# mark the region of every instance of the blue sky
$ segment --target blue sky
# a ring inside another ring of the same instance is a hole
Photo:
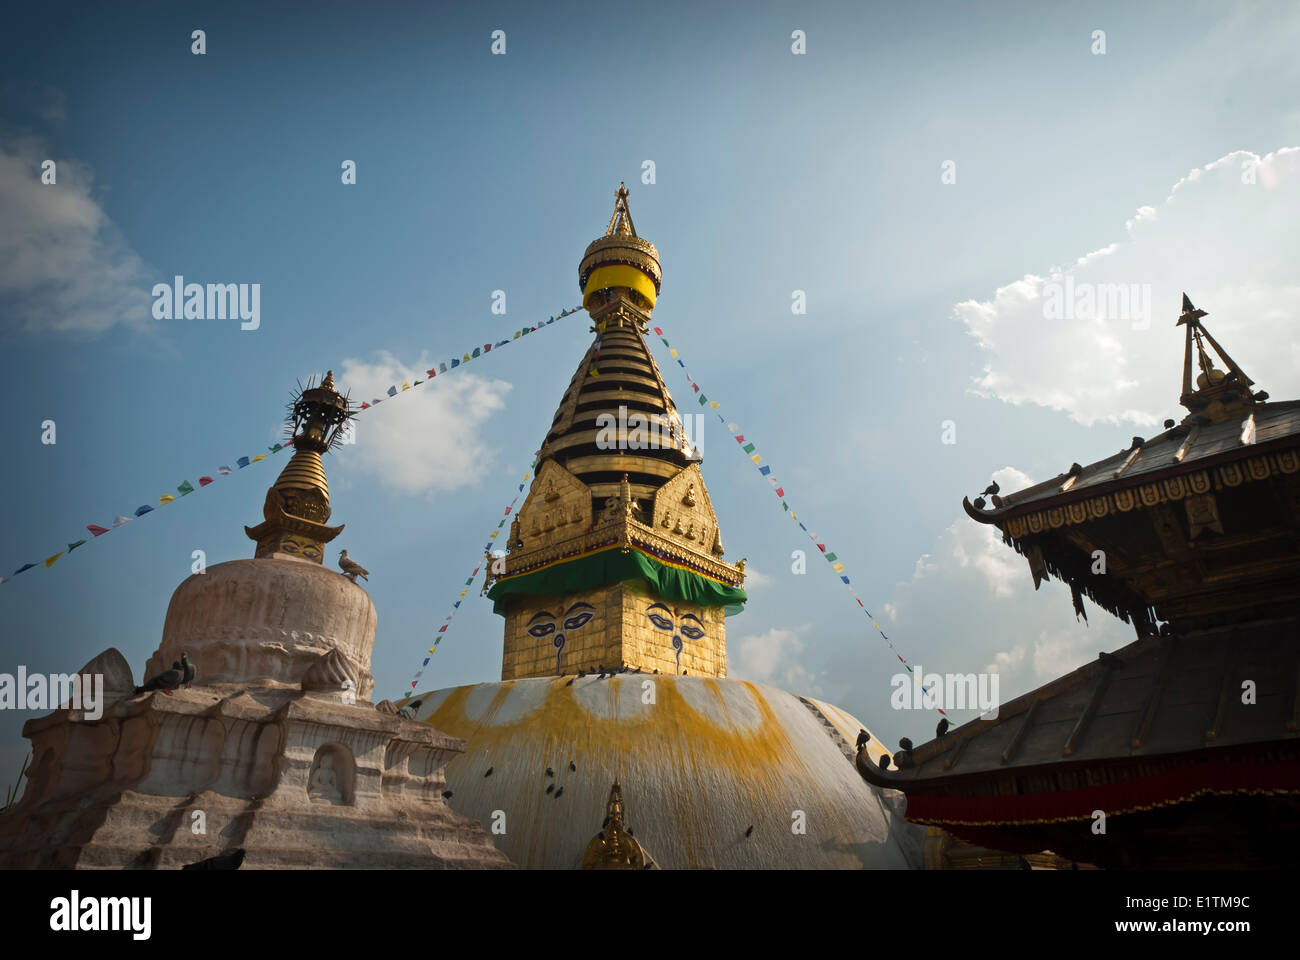
[[[1106,456],[1178,416],[1178,295],[1186,288],[1233,357],[1276,399],[1299,396],[1295,283],[1300,15],[1293,4],[1001,4],[647,5],[316,5],[275,11],[256,4],[31,9],[0,40],[0,337],[9,450],[1,480],[0,569],[42,560],[85,532],[275,441],[289,388],[328,367],[357,396],[578,303],[576,268],[586,244],[605,229],[618,181],[626,180],[637,230],[659,247],[665,278],[655,317],[712,399],[758,444],[796,509],[847,564],[847,573],[907,657],[931,670],[1002,669],[1004,698],[1032,687],[1133,636],[1099,610],[1077,625],[1061,584],[1033,593],[1025,563],[962,515],[959,502],[998,473],[1006,489]],[[380,628],[373,662],[381,696],[404,689],[522,475],[589,340],[581,314],[363,417],[358,443],[326,458],[341,545],[370,569]],[[252,555],[245,534],[284,459],[273,457],[0,586],[0,671],[68,671],[116,645],[138,673],[159,641],[168,598],[201,548],[211,563]],[[887,740],[927,734],[935,718],[888,709],[894,660],[837,579],[817,563],[795,576],[790,552],[811,546],[715,421],[704,436],[704,470],[729,554],[754,569],[749,610],[727,624],[731,673],[823,697],[855,713]],[[1152,324],[1048,321],[1025,305],[1056,274],[1151,287]],[[261,283],[261,329],[223,320],[152,320],[149,290],[179,273],[194,282]],[[479,599],[463,608],[424,678],[430,688],[498,678],[502,623]],[[23,756],[22,713],[0,713],[0,783]],[[684,402],[690,387],[654,342],[671,390]],[[57,161],[58,184],[39,184],[41,160]],[[340,184],[342,161],[357,162],[357,185]],[[206,30],[206,55],[191,54],[191,30]],[[490,54],[492,30],[506,31],[506,55]],[[806,291],[808,314],[791,314],[792,291]],[[57,444],[40,443],[44,420],[57,422]],[[507,315],[491,314],[496,289],[507,292]],[[794,29],[806,33],[807,54],[791,53]],[[940,182],[944,161],[956,163],[956,183]]]

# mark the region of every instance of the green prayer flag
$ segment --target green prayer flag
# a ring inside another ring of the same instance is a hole
[[[178,492],[183,496],[193,492],[195,488],[187,480],[177,487]]]
[[[755,446],[752,442],[748,444],[744,445],[742,449],[747,453],[751,454],[755,451]]]
[[[825,559],[829,562],[834,562],[837,558],[836,554],[832,552],[825,555]]]
[[[76,549],[79,546],[87,542],[88,540],[82,539],[68,545],[68,551],[69,553]]]

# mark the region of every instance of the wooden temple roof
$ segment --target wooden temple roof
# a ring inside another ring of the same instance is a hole
[[[1198,423],[1191,418],[1148,440],[1136,437],[1131,447],[1081,468],[1064,472],[1049,480],[999,498],[997,505],[981,510],[965,498],[962,504],[968,515],[979,522],[1003,524],[1013,518],[1024,517],[1050,505],[1057,506],[1080,502],[1107,492],[1138,487],[1153,480],[1176,476],[1300,446],[1300,400],[1256,404],[1252,411],[1255,429],[1252,443],[1243,442],[1244,424],[1236,419],[1215,423]]]
[[[1099,807],[1113,814],[1191,799],[1197,793],[1300,789],[1300,629],[1292,618],[1143,638],[1005,704],[994,718],[976,719],[901,756],[903,769],[883,770],[864,753],[858,756],[859,773],[872,784],[903,790],[909,797],[907,819],[923,823],[984,825],[1086,819]],[[1243,683],[1254,683],[1254,702],[1243,702]]]

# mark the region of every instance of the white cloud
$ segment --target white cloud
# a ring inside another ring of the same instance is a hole
[[[491,472],[496,454],[486,440],[484,427],[493,414],[505,409],[505,398],[513,387],[506,381],[484,378],[463,370],[452,376],[440,376],[408,391],[400,391],[403,381],[425,380],[428,359],[422,356],[418,367],[408,367],[384,351],[372,362],[347,359],[336,381],[340,390],[349,393],[355,403],[381,397],[382,404],[356,418],[356,443],[335,448],[343,470],[372,475],[389,488],[405,493],[425,493],[429,496],[473,485]],[[397,397],[388,398],[385,391],[392,385],[400,387]]]
[[[1000,598],[1015,596],[1017,585],[1024,573],[1023,562],[1015,552],[1002,543],[1000,533],[995,526],[975,523],[964,518],[954,523],[944,534],[942,540],[948,547],[950,557],[962,569],[971,569],[981,576],[987,589]],[[943,569],[935,563],[927,575],[931,575]]]
[[[1296,223],[1300,221],[1300,147],[1288,147],[1262,157],[1239,150],[1194,171],[1176,183],[1162,204],[1142,207],[1125,223],[1127,238],[1085,255],[1064,268],[1051,267],[1045,276],[1029,274],[998,289],[992,300],[957,303],[954,313],[985,352],[983,373],[975,381],[975,393],[1016,404],[1034,403],[1064,412],[1082,424],[1102,422],[1151,425],[1178,414],[1184,332],[1175,328],[1183,291],[1211,315],[1207,321],[1216,338],[1252,378],[1275,397],[1291,397],[1300,392],[1300,339],[1293,335],[1300,316],[1300,279],[1296,275]],[[1108,290],[1131,294],[1126,314],[1114,315],[1124,302],[1113,300],[1109,319],[1104,298]],[[1058,303],[1068,311],[1063,319],[1047,319]]]
[[[751,565],[746,564],[745,573],[745,588],[747,591],[754,588],[765,588],[770,586],[773,582],[773,577],[762,573]]]
[[[39,138],[24,136],[0,141],[0,264],[0,309],[7,331],[100,333],[120,323],[140,329],[151,324],[151,284],[143,265],[91,193],[92,175],[87,167],[52,150]],[[50,158],[56,162],[56,184],[41,184],[42,162]]]
[[[801,663],[805,645],[800,635],[807,630],[807,625],[791,629],[772,628],[761,634],[744,636],[738,640],[728,639],[728,677],[773,685],[800,695],[815,694],[820,695],[821,691],[813,676]]]

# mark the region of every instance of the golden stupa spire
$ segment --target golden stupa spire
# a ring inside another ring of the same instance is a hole
[[[579,281],[584,297],[584,307],[595,314],[602,305],[622,301],[638,309],[641,322],[647,321],[656,301],[660,287],[661,273],[657,250],[654,245],[638,236],[631,217],[626,186],[622,182],[615,194],[615,207],[605,234],[590,244],[580,264]]]
[[[628,198],[629,194],[624,183],[620,181],[620,186],[615,195],[616,199],[615,209],[606,232],[605,236],[609,237],[618,234],[637,236],[628,205]]]
[[[348,400],[336,391],[330,370],[319,386],[309,385],[296,395],[289,405],[288,428],[291,432],[294,454],[268,492],[264,504],[264,522],[244,532],[257,543],[255,558],[302,559],[317,563],[323,563],[324,546],[342,532],[343,526],[332,527],[325,525],[331,514],[328,484],[321,456],[341,439],[344,426],[352,414]]]

